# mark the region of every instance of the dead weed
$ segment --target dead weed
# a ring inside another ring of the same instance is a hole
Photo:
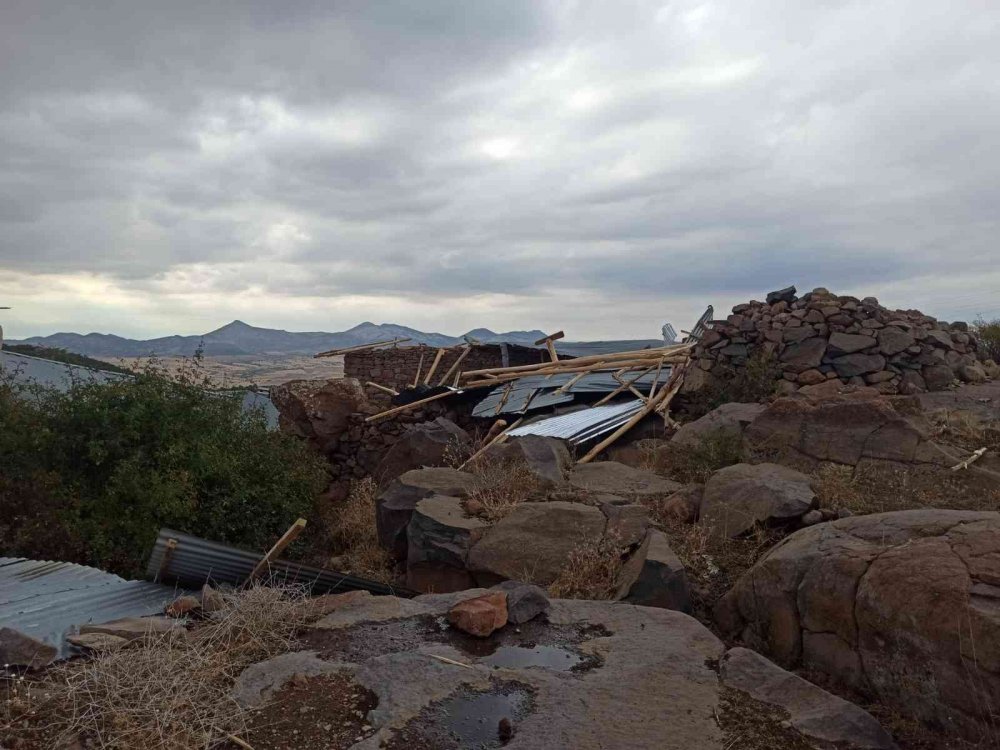
[[[556,598],[598,600],[612,600],[616,598],[619,577],[628,553],[628,546],[623,543],[621,536],[613,532],[598,539],[582,543],[570,551],[567,561],[556,579],[548,587],[549,594]]]
[[[347,500],[342,503],[331,505],[323,509],[321,521],[324,526],[327,549],[335,558],[334,566],[347,572],[384,583],[391,583],[395,577],[391,557],[379,543],[376,527],[376,499],[378,488],[374,478],[369,477],[353,482]]]
[[[479,460],[468,469],[481,478],[481,488],[471,493],[464,504],[468,512],[493,524],[505,517],[519,504],[537,496],[541,489],[540,481],[523,459],[511,458],[497,461]]]

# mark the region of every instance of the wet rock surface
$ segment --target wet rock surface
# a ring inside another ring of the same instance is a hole
[[[765,660],[750,665],[768,678],[740,688],[729,685],[754,670],[748,668],[726,677],[720,668],[727,648],[699,622],[679,612],[607,602],[552,600],[549,613],[519,625],[508,625],[485,639],[466,635],[449,627],[445,615],[458,602],[489,593],[481,588],[462,592],[418,597],[410,603],[427,611],[418,616],[376,621],[357,620],[349,627],[309,629],[302,635],[305,666],[327,661],[329,671],[306,679],[327,679],[336,674],[350,677],[359,690],[370,691],[376,702],[363,719],[371,731],[351,746],[358,750],[480,747],[605,749],[611,748],[720,750],[733,744],[731,730],[725,729],[726,691],[748,696],[740,690],[780,685],[784,679],[800,680]],[[810,708],[822,707],[822,718],[848,716],[856,725],[877,734],[877,725],[866,713],[804,682],[793,693],[807,692],[813,703],[804,706],[790,702],[786,690],[762,691],[753,700],[764,701],[779,714],[800,718],[803,729],[785,726],[779,732],[802,739],[802,747],[828,747],[829,721],[814,730],[806,719]],[[837,737],[837,748],[884,748],[892,745],[866,744],[848,735]],[[392,607],[359,598],[380,616]],[[267,683],[275,696],[283,689],[278,678]]]

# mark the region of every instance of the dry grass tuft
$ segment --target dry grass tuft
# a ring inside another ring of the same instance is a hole
[[[815,746],[788,724],[788,713],[778,707],[758,701],[739,690],[724,686],[720,690],[719,711],[716,716],[724,735],[724,747],[728,750],[771,750],[778,748],[785,750],[810,750]]]
[[[693,445],[679,445],[672,443],[667,447],[655,451],[650,470],[683,483],[704,483],[715,471],[742,462],[744,458],[741,435],[718,433],[706,437]]]
[[[308,612],[303,591],[258,585],[241,592],[223,595],[225,606],[183,638],[162,636],[147,639],[121,650],[96,654],[91,658],[61,664],[47,671],[35,688],[35,695],[45,695],[35,712],[40,718],[31,729],[59,748],[80,740],[88,747],[109,750],[139,748],[154,750],[217,746],[246,731],[246,713],[229,694],[237,676],[251,664],[292,648],[295,632],[305,623]]]
[[[510,459],[491,461],[484,458],[476,462],[470,469],[482,479],[482,488],[470,494],[466,501],[466,508],[470,514],[478,516],[490,523],[495,523],[508,515],[519,504],[537,496],[541,489],[541,483],[523,459]]]
[[[661,527],[668,538],[671,547],[685,567],[690,585],[695,616],[703,622],[709,623],[713,622],[712,609],[718,600],[733,587],[739,578],[770,550],[784,535],[783,530],[757,526],[746,538],[713,540],[709,527],[699,523],[691,524],[676,521]]]
[[[1000,489],[976,486],[963,474],[944,471],[915,471],[889,465],[870,464],[855,468],[827,463],[816,471],[813,486],[821,507],[835,509],[846,508],[856,515],[925,508],[941,508],[965,510],[1000,510]]]
[[[584,543],[571,550],[566,564],[560,572],[558,577],[548,587],[549,594],[555,598],[598,600],[612,600],[616,597],[620,572],[626,560],[628,549],[618,534],[610,533],[602,538]]]
[[[379,489],[374,479],[368,477],[352,483],[348,499],[342,503],[325,508],[321,518],[326,532],[328,550],[337,558],[336,567],[346,568],[345,572],[386,583],[392,582],[395,578],[392,561],[388,553],[379,544],[376,527],[376,498]]]
[[[995,455],[1000,451],[1000,426],[996,422],[990,423],[984,422],[980,416],[972,411],[941,409],[930,413],[928,416],[935,429],[934,437],[938,442],[953,446],[968,454],[985,446]]]

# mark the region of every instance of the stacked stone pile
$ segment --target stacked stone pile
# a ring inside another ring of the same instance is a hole
[[[946,389],[957,379],[964,382],[979,382],[987,378],[987,371],[979,361],[977,341],[965,322],[944,323],[915,310],[888,310],[873,297],[838,296],[820,287],[798,298],[794,287],[770,293],[765,302],[753,301],[735,306],[727,319],[712,321],[694,351],[694,366],[686,378],[685,391],[692,392],[730,379],[755,356],[764,356],[775,363],[779,392],[787,393],[836,381],[851,385],[871,386],[886,394],[909,394]]]

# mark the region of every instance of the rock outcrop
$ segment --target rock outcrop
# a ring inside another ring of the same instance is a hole
[[[946,388],[958,378],[973,382],[984,372],[977,362],[978,342],[965,323],[946,324],[915,310],[887,310],[873,297],[861,298],[834,295],[822,287],[796,298],[794,286],[776,296],[772,293],[765,302],[753,301],[735,306],[727,319],[711,321],[694,352],[695,374],[687,378],[682,392],[691,393],[732,380],[757,355],[771,360],[784,393],[834,379],[846,384],[869,385],[886,394],[911,393]]]
[[[599,495],[606,494],[632,499],[639,499],[649,497],[665,497],[681,489],[682,485],[653,473],[611,461],[602,461],[576,465],[569,476],[569,483],[576,490],[585,494]]]
[[[470,439],[468,433],[447,419],[440,417],[432,421],[409,426],[406,430],[388,450],[373,473],[380,486],[385,486],[394,479],[411,470],[427,467],[438,467],[444,465],[447,451],[456,451],[469,445]]]
[[[406,530],[417,504],[423,499],[436,495],[464,498],[480,486],[481,482],[477,476],[446,467],[436,467],[408,471],[388,484],[376,499],[376,524],[380,543],[398,559],[405,559],[408,555]]]
[[[487,638],[473,639],[435,623],[461,602],[495,592],[479,589],[447,595],[421,596],[411,603],[424,613],[386,622],[382,613],[393,608],[373,597],[359,599],[352,625],[331,631],[320,621],[302,636],[316,650],[282,655],[248,668],[233,690],[241,705],[260,706],[284,684],[336,669],[375,694],[375,706],[364,717],[374,734],[359,740],[352,750],[434,746],[499,746],[497,726],[505,723],[511,746],[523,750],[625,748],[640,750],[719,750],[756,739],[755,747],[809,746],[847,750],[892,750],[894,743],[870,715],[743,649],[730,650],[700,623],[678,612],[606,602],[552,600],[546,620],[532,622],[530,627],[508,625]],[[734,694],[773,710],[776,718],[732,726],[729,712]],[[466,712],[473,717],[469,723],[455,720]],[[767,720],[766,734],[752,735]],[[496,704],[499,715],[486,712]],[[300,721],[325,720],[303,716]]]
[[[566,445],[563,441],[548,437],[531,435],[509,439],[503,443],[490,448],[484,459],[492,461],[511,461],[522,462],[535,477],[542,489],[549,489],[563,485],[572,466],[572,459]]]
[[[739,441],[744,431],[765,409],[765,405],[754,403],[725,403],[699,419],[683,424],[671,438],[670,443],[674,445],[690,446],[699,444],[708,439],[728,439]]]
[[[773,658],[787,668],[800,666],[826,674],[841,685],[869,694],[904,714],[973,736],[982,728],[981,707],[998,705],[1000,695],[1000,513],[945,510],[914,510],[848,518],[799,530],[781,542],[743,576],[716,608],[716,619],[723,631]]]
[[[360,383],[356,379],[346,378],[335,380],[294,380],[271,388],[271,398],[279,412],[279,422],[281,429],[308,439],[322,453],[329,455],[336,451],[341,437],[349,426],[351,415],[362,410],[369,402]]]
[[[718,539],[739,537],[751,530],[756,524],[775,525],[795,521],[817,506],[817,501],[809,477],[796,470],[776,464],[764,463],[760,464],[738,464],[724,468],[714,473],[706,483],[701,504],[699,522],[707,527],[711,536]]]

